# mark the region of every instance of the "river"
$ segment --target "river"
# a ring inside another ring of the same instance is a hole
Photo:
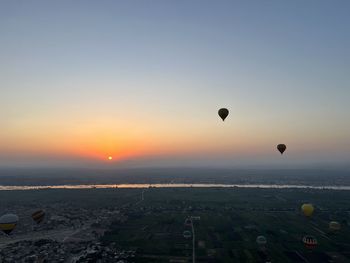
[[[55,189],[100,189],[123,188],[193,188],[252,188],[275,189],[306,189],[329,190],[350,190],[350,186],[320,186],[304,185],[272,184],[184,184],[170,183],[168,184],[97,184],[75,185],[63,185],[31,186],[0,186],[0,191],[19,190],[32,190]]]

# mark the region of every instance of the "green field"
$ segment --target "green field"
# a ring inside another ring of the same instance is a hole
[[[194,221],[196,237],[196,254],[197,262],[264,262],[269,259],[273,262],[331,262],[350,262],[350,231],[349,227],[350,195],[347,191],[308,190],[246,189],[158,189],[152,188],[145,191],[145,200],[129,211],[129,220],[123,224],[113,224],[112,229],[103,239],[106,243],[113,242],[122,247],[138,249],[138,262],[168,262],[173,259],[181,260],[190,262],[192,253],[192,240],[185,239],[182,235],[184,230],[190,230],[190,227],[184,225],[185,218],[189,216],[200,216],[200,221]],[[305,234],[313,235],[317,238],[319,245],[312,251],[307,250],[301,241]],[[315,205],[316,211],[311,219],[304,217],[300,211],[300,205],[304,202],[310,202]],[[332,219],[341,222],[342,230],[337,233],[330,232],[328,225]],[[267,238],[268,243],[264,251],[258,248],[255,240],[258,235],[263,235]]]
[[[194,220],[195,236],[196,262],[266,262],[270,260],[274,262],[350,262],[350,195],[348,191],[297,189],[191,188],[149,188],[147,189],[104,189],[9,191],[0,191],[0,209],[5,212],[18,211],[21,221],[19,227],[24,229],[25,217],[29,221],[30,210],[42,206],[51,215],[58,213],[77,214],[73,211],[83,207],[86,215],[98,215],[102,208],[108,211],[118,210],[128,220],[120,221],[111,221],[112,225],[104,225],[109,229],[101,239],[104,244],[127,250],[136,250],[135,262],[192,262],[192,238],[184,239],[183,231],[191,231],[191,227],[184,224],[186,218],[192,216],[200,217],[200,220]],[[312,235],[318,239],[318,246],[312,251],[306,249],[301,240],[304,235]],[[304,203],[313,203],[316,209],[312,218],[307,218],[300,212],[300,206]],[[329,231],[329,221],[338,221],[342,228],[336,233]],[[256,239],[261,234],[268,240],[265,249],[257,247]],[[140,199],[144,190],[144,200]]]

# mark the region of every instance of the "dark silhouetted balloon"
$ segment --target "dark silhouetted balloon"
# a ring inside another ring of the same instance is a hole
[[[282,154],[285,152],[286,148],[287,148],[285,144],[278,144],[277,147],[278,151]]]
[[[43,220],[45,216],[45,212],[43,210],[39,210],[35,212],[32,215],[32,219],[38,224],[40,224]]]
[[[228,109],[224,108],[220,108],[222,109],[219,109],[218,114],[221,118],[223,121],[224,121],[229,114],[229,113]]]

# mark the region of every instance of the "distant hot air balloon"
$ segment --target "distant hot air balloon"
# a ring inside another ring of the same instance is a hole
[[[302,240],[304,244],[307,249],[314,249],[317,245],[318,243],[316,238],[312,236],[308,235],[309,236],[304,236]]]
[[[219,108],[218,114],[221,118],[223,121],[224,121],[229,114],[229,110],[225,108],[221,108],[220,110]]]
[[[38,224],[40,224],[43,220],[45,216],[45,212],[42,210],[38,210],[32,214],[32,219]]]
[[[258,236],[256,239],[256,243],[260,246],[265,246],[267,243],[267,241],[265,237],[263,236]]]
[[[184,238],[188,239],[192,237],[192,233],[189,231],[184,231],[183,234]]]
[[[265,237],[261,235],[262,236],[258,236],[256,239],[256,242],[258,246],[258,249],[262,251],[265,251],[266,249],[267,240],[266,237]]]
[[[285,144],[278,144],[277,147],[278,151],[282,154],[285,152],[286,148],[287,148]]]
[[[184,226],[191,226],[192,224],[192,220],[189,218],[186,219],[184,224],[186,225]]]
[[[341,228],[341,224],[339,222],[335,221],[331,221],[329,224],[329,228],[330,230],[335,232],[340,230]]]
[[[17,224],[19,219],[17,215],[13,214],[6,214],[0,217],[0,230],[4,232],[4,233],[8,235],[13,231]]]
[[[314,206],[312,204],[306,203],[307,204],[303,204],[301,207],[301,209],[304,215],[308,217],[311,217],[313,214],[314,210]]]

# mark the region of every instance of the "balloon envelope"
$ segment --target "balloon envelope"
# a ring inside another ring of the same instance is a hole
[[[40,224],[43,220],[45,216],[45,212],[42,210],[38,210],[32,214],[32,219],[38,224]]]
[[[257,244],[260,245],[266,245],[267,243],[267,241],[265,237],[263,236],[258,236],[256,240]]]
[[[301,207],[301,209],[304,215],[308,217],[311,217],[313,215],[314,209],[313,205],[311,204],[303,204]]]
[[[335,221],[331,221],[329,224],[329,229],[333,231],[337,231],[341,229],[341,226],[339,222]]]
[[[0,217],[0,230],[4,232],[4,233],[8,235],[9,234],[13,231],[17,224],[19,219],[17,215],[13,214],[6,214]]]
[[[304,236],[302,240],[306,248],[310,249],[314,249],[317,245],[318,243],[316,238],[312,236]]]
[[[188,239],[192,237],[192,233],[189,231],[184,231],[183,234],[184,238]]]
[[[218,114],[221,118],[223,121],[224,121],[229,114],[229,110],[225,108],[221,108],[220,110],[219,108]]]
[[[278,151],[282,154],[285,152],[286,148],[287,148],[285,144],[278,144],[277,147]]]
[[[192,224],[192,220],[189,218],[186,219],[184,224],[187,226],[191,226]]]

